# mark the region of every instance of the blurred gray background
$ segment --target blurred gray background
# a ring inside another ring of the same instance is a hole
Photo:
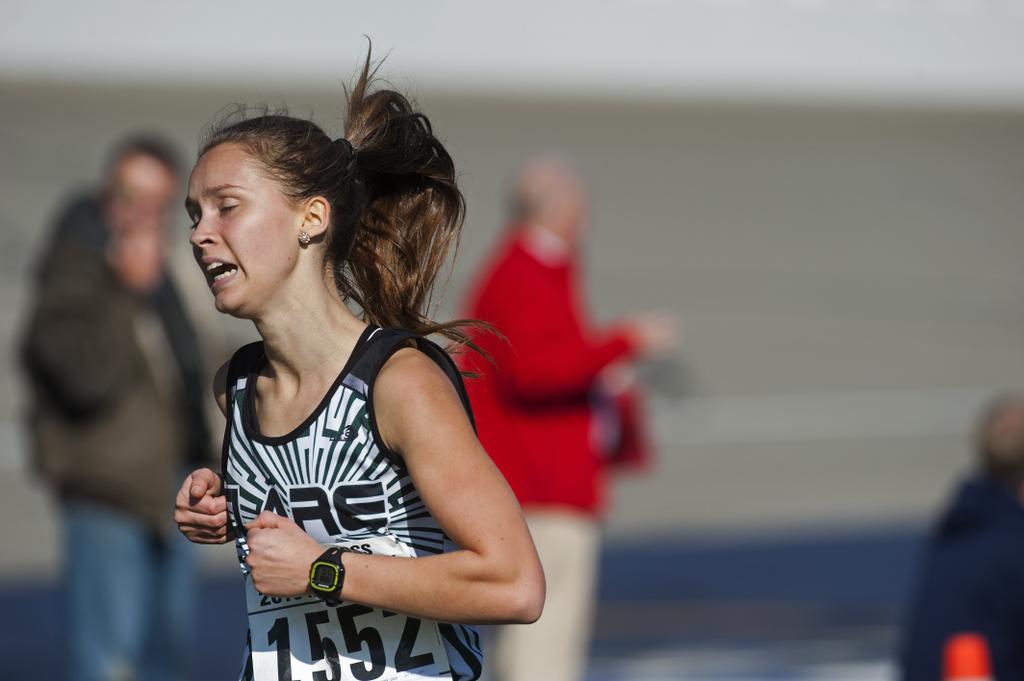
[[[923,527],[969,461],[968,439],[974,415],[989,395],[1024,383],[1024,230],[1024,4],[1014,1],[697,0],[681,3],[524,3],[484,8],[465,2],[381,7],[313,2],[278,11],[272,3],[176,3],[172,6],[3,2],[0,41],[0,526],[0,579],[48,579],[56,575],[56,528],[48,500],[28,471],[19,422],[22,399],[15,343],[30,294],[27,279],[51,220],[69,190],[95,180],[110,144],[129,130],[167,132],[192,157],[201,130],[230,102],[287,104],[295,114],[311,114],[330,131],[340,132],[342,91],[371,35],[385,75],[417,97],[457,162],[469,208],[462,249],[440,303],[441,315],[454,315],[467,281],[502,228],[504,184],[519,163],[533,153],[556,152],[573,160],[589,179],[594,229],[586,257],[595,313],[600,320],[649,308],[672,310],[683,318],[684,346],[676,364],[647,371],[663,389],[651,399],[660,459],[653,474],[620,480],[608,526],[609,542],[785,537]],[[226,346],[247,340],[252,330],[238,322],[225,324]],[[210,570],[230,569],[232,551],[209,550]],[[182,210],[179,243],[184,251],[188,223]]]

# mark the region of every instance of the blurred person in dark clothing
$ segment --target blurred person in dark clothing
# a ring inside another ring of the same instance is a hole
[[[508,480],[524,509],[547,579],[547,600],[543,615],[535,625],[497,628],[490,672],[497,681],[537,680],[570,681],[582,678],[590,635],[601,523],[606,505],[606,475],[609,465],[640,466],[650,457],[640,393],[633,384],[631,366],[636,359],[667,354],[678,344],[675,318],[650,312],[600,328],[591,322],[584,301],[580,251],[586,236],[586,192],[579,174],[558,159],[530,160],[521,171],[512,196],[513,214],[504,239],[477,279],[466,314],[494,325],[501,335],[477,333],[474,340],[495,360],[493,364],[468,353],[462,356],[463,367],[480,376],[467,382],[482,444]]]
[[[977,435],[978,472],[961,484],[947,509],[941,516],[926,548],[904,635],[900,661],[903,681],[933,681],[942,678],[943,649],[951,634],[972,632],[983,636],[988,646],[996,680],[1024,679],[1024,396],[1004,396],[993,402],[981,417]]]
[[[62,213],[43,253],[35,282],[36,298],[24,339],[23,354],[33,398],[29,419],[37,470],[60,499],[64,534],[62,563],[69,594],[69,679],[87,681],[185,679],[189,672],[195,574],[192,548],[172,525],[172,499],[183,470],[209,460],[211,440],[205,413],[205,378],[198,339],[181,297],[170,277],[166,258],[168,209],[179,194],[179,170],[173,149],[158,138],[142,136],[126,140],[114,150],[101,191],[75,197]]]

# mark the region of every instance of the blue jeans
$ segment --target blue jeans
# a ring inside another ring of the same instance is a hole
[[[161,537],[129,515],[99,505],[78,501],[63,503],[64,529],[64,570],[68,590],[69,624],[70,681],[183,681],[190,677],[190,664],[193,648],[193,615],[196,596],[195,561],[193,546],[168,522],[168,531]]]

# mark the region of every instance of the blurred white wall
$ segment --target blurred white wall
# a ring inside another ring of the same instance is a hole
[[[373,38],[379,55],[392,50],[387,70],[431,90],[656,98],[820,99],[994,107],[1024,107],[1024,2],[1016,0],[637,0],[631,2],[576,0],[487,3],[459,0],[423,3],[384,3],[307,0],[285,4],[273,0],[144,2],[117,0],[3,0],[0,24],[0,79],[110,79],[148,83],[241,81],[329,87],[345,77],[365,48],[364,34]]]

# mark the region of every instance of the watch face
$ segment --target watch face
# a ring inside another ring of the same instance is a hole
[[[316,589],[322,591],[332,591],[337,587],[339,579],[339,569],[336,565],[325,562],[317,562],[313,567],[310,583]]]

